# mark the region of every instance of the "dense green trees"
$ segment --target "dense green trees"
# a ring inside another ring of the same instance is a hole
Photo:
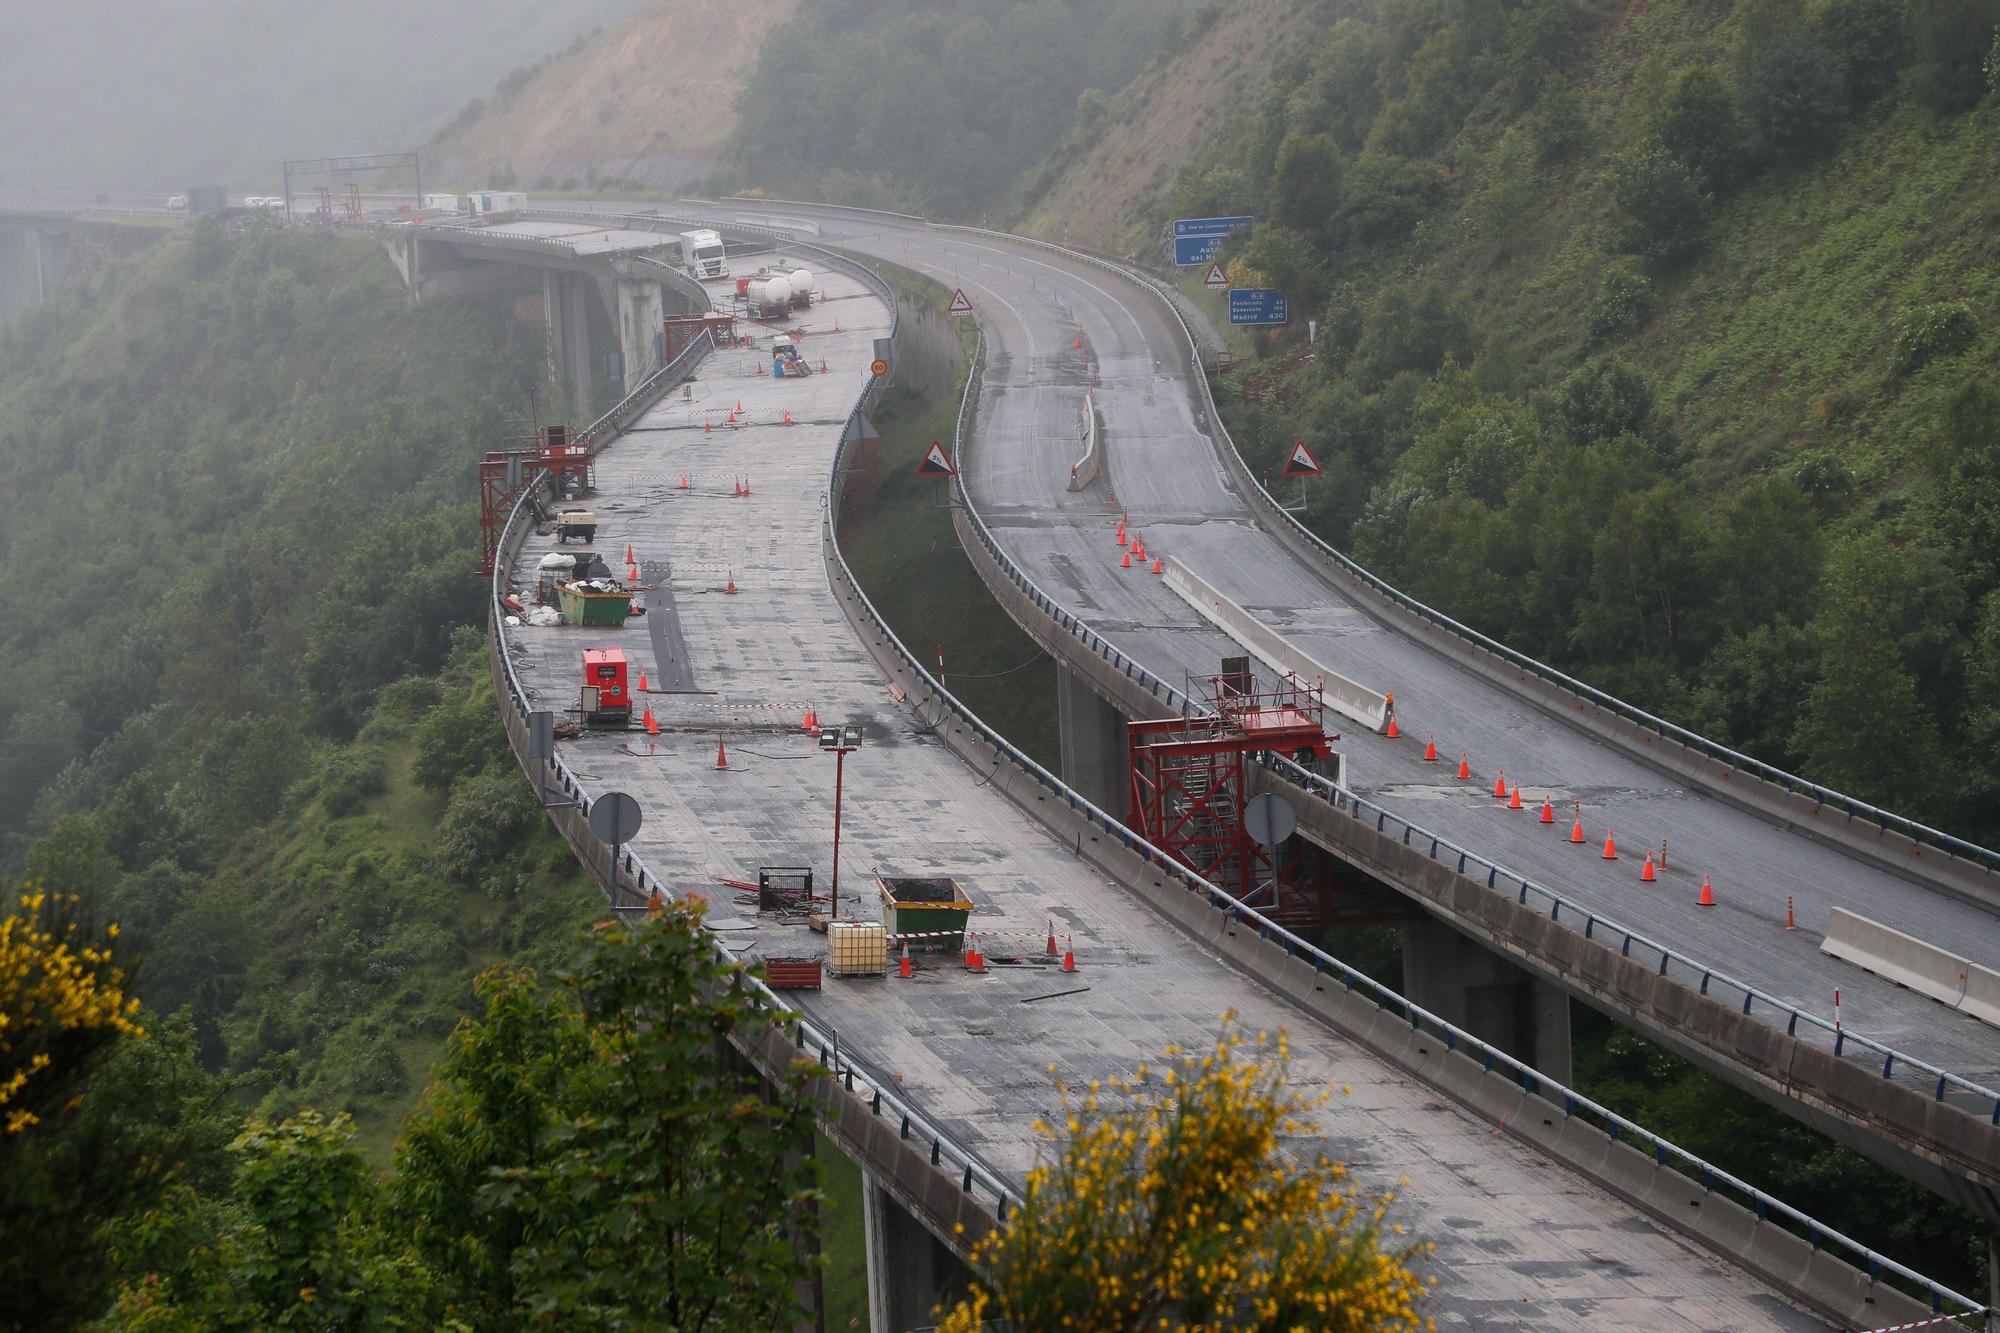
[[[125,1286],[109,1323],[121,1329],[647,1327],[722,1331],[787,1326],[812,1265],[793,1231],[818,1198],[805,1065],[773,1084],[734,1065],[723,1039],[733,1030],[754,1035],[775,1019],[742,998],[739,965],[722,961],[699,929],[699,914],[672,904],[630,928],[609,923],[593,934],[574,969],[554,979],[503,967],[479,980],[483,1013],[458,1027],[429,1096],[404,1127],[391,1174],[378,1182],[343,1119],[302,1112],[277,1124],[254,1119],[227,1147],[226,1186],[178,1188],[124,1243]]]
[[[1433,0],[1380,0],[1296,52],[1267,102],[1232,119],[1185,169],[1158,216],[1199,208],[1260,218],[1228,251],[1320,316],[1312,361],[1241,371],[1225,411],[1258,464],[1304,435],[1328,463],[1308,513],[1327,537],[1417,596],[1524,650],[1769,760],[1980,839],[1997,838],[1985,604],[2000,581],[2000,384],[1986,373],[2000,330],[1980,313],[1996,295],[1979,194],[2000,127],[1974,68],[2000,28],[1994,0],[1794,0],[1734,8],[1680,1],[1612,14],[1561,2],[1470,7]]]

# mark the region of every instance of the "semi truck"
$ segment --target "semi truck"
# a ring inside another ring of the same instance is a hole
[[[681,233],[680,238],[683,267],[689,276],[697,280],[728,277],[729,273],[723,240],[717,231],[705,229],[699,229]]]

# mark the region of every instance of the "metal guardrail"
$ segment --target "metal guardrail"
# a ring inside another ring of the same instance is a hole
[[[896,1091],[893,1081],[874,1074],[841,1049],[837,1029],[818,1022],[787,1003],[766,985],[746,975],[743,988],[753,1004],[774,1016],[779,1025],[794,1025],[796,1047],[812,1053],[851,1094],[859,1074],[873,1114],[900,1117],[900,1135],[928,1144],[933,1165],[957,1177],[964,1193],[981,1189],[993,1198],[997,1215],[1004,1221],[1009,1209],[1020,1204],[1020,1190],[971,1150],[958,1143]],[[536,486],[525,487],[511,510],[497,546],[500,553],[489,590],[489,632],[497,642],[509,696],[501,704],[523,719],[531,702],[515,671],[505,640],[503,599],[511,556],[525,537],[522,515]],[[643,394],[672,384],[673,378],[699,362],[711,345],[704,335],[592,426],[593,433],[615,419],[628,420],[644,408],[635,407]],[[644,906],[652,891],[679,896],[628,847],[617,864],[633,878],[638,902],[612,906],[626,910]],[[549,761],[557,785],[588,814],[591,796],[578,776],[556,754]],[[866,267],[826,251],[819,256],[859,275],[896,310],[893,291]],[[848,422],[864,411],[875,389],[872,381],[858,397]],[[598,453],[611,441],[609,435],[591,440],[592,453]],[[732,958],[712,935],[710,941],[720,958]],[[833,478],[838,486],[840,452],[836,451]]]
[[[847,438],[876,391],[872,381],[858,397],[833,457],[822,539],[870,620],[903,664],[955,716],[1038,785],[1065,800],[1069,808],[1158,867],[1168,879],[1283,946],[1287,954],[1312,960],[1316,973],[1336,974],[1348,990],[1359,988],[1382,1008],[1397,1011],[1418,1031],[1428,1026],[1454,1053],[1462,1046],[1489,1070],[1503,1069],[1530,1095],[1542,1096],[1569,1118],[1581,1112],[1597,1119],[1613,1142],[1626,1137],[1651,1145],[1653,1158],[1701,1181],[1706,1192],[1721,1188],[1744,1200],[1760,1220],[1774,1215],[1804,1230],[1816,1245],[1833,1245],[1853,1256],[1873,1280],[1886,1271],[1927,1292],[1935,1311],[1950,1301],[1966,1313],[1982,1313],[1986,1306],[1852,1239],[1566,1086],[1546,1079],[1523,1062],[1407,1000],[1189,870],[1071,788],[960,703],[901,640],[862,589],[837,542],[836,510]],[[959,480],[953,484],[982,541],[1002,569],[1059,624],[1185,714],[1198,706],[1185,694],[1134,663],[1036,587],[998,545]],[[955,1143],[877,1082],[873,1104],[888,1106],[931,1142],[934,1163],[947,1156],[964,1165],[963,1188],[979,1184],[994,1194],[1002,1219],[1020,1195],[973,1154]],[[856,276],[896,309],[893,290],[867,266],[821,246],[791,243]],[[961,396],[955,432],[955,454],[963,463],[968,422],[985,358],[983,333]],[[799,1013],[800,1033],[815,1042],[837,1076],[842,1070],[837,1036]],[[554,762],[566,790],[582,800],[582,787],[557,758]],[[650,872],[628,850],[624,861],[643,889]],[[793,1015],[773,992],[758,985],[758,1003]],[[501,623],[499,601],[503,565],[496,567],[493,606],[496,626]],[[507,672],[515,708],[526,708],[509,661]],[[852,1087],[853,1065],[845,1076]]]
[[[1732,993],[1746,1015],[1754,1013],[1757,1005],[1785,1016],[1787,1035],[1798,1036],[1800,1025],[1827,1038],[1834,1055],[1860,1062],[1863,1052],[1871,1069],[1879,1060],[1881,1078],[1906,1080],[1942,1101],[1954,1090],[1980,1102],[1979,1112],[2000,1125],[2000,1091],[1940,1068],[1792,1004],[1681,951],[1676,951],[1522,875],[1315,774],[1282,760],[1274,767],[1297,786],[1327,791],[1343,804],[1358,804],[1403,827],[1406,840],[1426,841],[1487,873],[1490,888],[1511,880],[1523,904],[1532,898],[1546,906],[1553,920],[1581,921],[1587,938],[1616,937],[1627,956],[1634,945],[1656,956],[1662,976],[1676,963],[1698,979],[1702,995],[1719,988]],[[1045,249],[1154,288],[1167,300],[1188,339],[1192,363],[1214,426],[1241,462],[1241,455],[1222,423],[1200,363],[1199,347],[1186,321],[1160,284],[1146,275],[1101,258],[1039,240],[968,227],[936,226],[934,230],[965,232]],[[1098,655],[1120,666],[1181,712],[1203,707],[1125,656],[1089,626],[1043,594],[1021,573],[1016,579],[1056,621]],[[1011,571],[1017,569],[981,524],[982,540]],[[1264,493],[1274,510],[1305,532],[1302,526]],[[1331,554],[1339,555],[1314,536],[1313,541]]]

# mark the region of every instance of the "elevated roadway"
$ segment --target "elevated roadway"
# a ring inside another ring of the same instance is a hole
[[[625,874],[711,897],[711,928],[732,952],[769,957],[818,953],[824,944],[803,925],[759,915],[723,882],[752,879],[758,865],[829,865],[833,762],[802,729],[802,714],[865,728],[865,745],[848,760],[841,823],[841,891],[852,916],[875,916],[873,872],[952,876],[967,890],[990,955],[1034,959],[973,976],[952,957],[927,956],[914,979],[829,980],[820,992],[790,992],[821,1031],[838,1033],[836,1059],[914,1103],[994,1172],[1018,1183],[1039,1151],[1032,1121],[1059,1112],[1049,1068],[1072,1086],[1127,1071],[1173,1044],[1196,1049],[1212,1041],[1225,1010],[1250,1030],[1291,1028],[1295,1080],[1334,1094],[1318,1119],[1326,1148],[1352,1163],[1359,1188],[1400,1192],[1399,1218],[1437,1246],[1438,1312],[1444,1326],[1533,1328],[1614,1323],[1652,1328],[1816,1326],[1816,1321],[1727,1263],[1650,1222],[1646,1211],[1572,1175],[1490,1121],[1445,1098],[1334,1026],[1310,1020],[1220,956],[1258,942],[1217,936],[1197,947],[1162,915],[1165,897],[1207,910],[1076,812],[1073,802],[991,742],[897,658],[843,576],[828,544],[828,474],[875,337],[890,330],[889,310],[855,279],[831,274],[804,346],[829,372],[796,382],[756,373],[764,349],[712,352],[694,381],[639,417],[597,463],[598,547],[614,558],[634,548],[648,614],[616,631],[510,626],[506,650],[533,706],[560,709],[574,701],[581,647],[619,644],[647,676],[660,735],[588,733],[557,748],[576,791],[632,793],[648,815]],[[1829,1270],[1809,1274],[1840,1296],[1823,1309],[1886,1312],[1902,1298]],[[1701,1190],[1626,1148],[1634,1189]],[[1072,975],[1038,959],[1050,919],[1082,964]],[[529,535],[515,552],[513,582],[520,593],[553,539]],[[1469,1083],[1521,1103],[1522,1089],[1460,1057]],[[1318,1003],[1379,1017],[1373,1005],[1322,982]],[[1792,1239],[1753,1222],[1751,1249]]]
[[[1901,1168],[1915,1142],[1920,1179],[1993,1219],[2000,1155],[1973,1127],[1993,1117],[1993,1099],[1958,1085],[2000,1086],[2000,1030],[1819,952],[1818,938],[1835,905],[1976,958],[2000,958],[2000,913],[1971,891],[1948,891],[1796,822],[1785,823],[1721,798],[1565,715],[1503,686],[1456,641],[1423,629],[1284,539],[1226,460],[1227,446],[1188,367],[1188,334],[1157,290],[1031,243],[886,217],[784,204],[772,218],[809,213],[825,243],[896,261],[969,293],[990,348],[964,464],[966,487],[1000,547],[1036,586],[1155,677],[1182,688],[1240,649],[1146,571],[1122,569],[1113,525],[1123,513],[1152,549],[1175,556],[1315,658],[1395,697],[1401,740],[1350,727],[1344,740],[1356,795],[1563,896],[1579,930],[1590,913],[1668,948],[1673,975],[1806,1043],[1887,1074],[1920,1124],[1901,1142],[1877,1144],[1867,1110],[1835,1104],[1855,1094],[1819,1091],[1793,1111],[1831,1131],[1841,1119],[1865,1125],[1846,1140]],[[1103,422],[1104,480],[1076,493],[1067,486],[1086,391]],[[1799,1100],[1786,1072],[1752,1076],[1713,1048],[1703,1062],[1778,1100]],[[1497,770],[1522,785],[1529,811],[1512,811],[1489,795]],[[1652,886],[1637,881],[1642,855],[1668,841],[1668,868]],[[1096,654],[1041,629],[1073,665]],[[1587,829],[1583,847],[1566,841],[1578,803]],[[1697,906],[1703,875],[1712,876],[1718,905]],[[1553,828],[1535,819],[1544,796],[1561,812]],[[1609,829],[1624,850],[1615,862],[1600,856]],[[1435,733],[1442,762],[1422,761],[1424,738]],[[1453,777],[1460,753],[1471,756],[1472,780]],[[1843,1035],[1828,1021],[1839,989]],[[1801,929],[1786,930],[1787,899]],[[1592,937],[1617,949],[1619,933]],[[1698,1044],[1674,1044],[1701,1059]]]

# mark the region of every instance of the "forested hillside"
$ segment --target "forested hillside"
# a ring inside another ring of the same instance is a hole
[[[773,30],[757,55],[754,72],[737,99],[733,166],[718,183],[765,188],[767,192],[932,212],[965,219],[1011,202],[1023,175],[1057,144],[1078,117],[1123,85],[1178,36],[1195,0],[1011,0],[996,4],[937,6],[909,0],[832,0],[802,8],[794,20]]]
[[[1788,0],[1759,4],[1357,1],[1290,58],[1265,102],[1228,120],[1145,215],[1100,240],[1131,245],[1171,216],[1252,213],[1260,220],[1228,253],[1238,284],[1281,286],[1293,297],[1294,327],[1243,344],[1261,355],[1229,379],[1230,418],[1244,443],[1266,460],[1305,437],[1328,470],[1310,490],[1319,531],[1410,591],[1487,632],[1762,757],[1989,842],[2000,837],[2000,564],[2000,385],[1995,301],[2000,243],[1990,178],[2000,133],[1990,82],[1999,5],[1992,0]]]
[[[501,300],[410,306],[372,243],[258,226],[235,238],[205,224],[31,312],[0,345],[0,679],[0,822],[10,883],[25,871],[51,890],[81,892],[147,956],[137,993],[164,1014],[188,1008],[203,1062],[247,1077],[242,1093],[280,1110],[304,1102],[380,1113],[391,1124],[469,998],[470,971],[579,916],[593,900],[507,762],[480,647],[473,460],[527,426],[526,407],[544,372],[538,325]]]
[[[155,1039],[87,1067],[94,1102],[0,1153],[0,1327],[48,1326],[102,1308],[116,1265],[164,1261],[171,1237],[109,1234],[107,1219],[222,1178],[221,1150],[247,1110],[351,1112],[378,1161],[460,1018],[476,1010],[472,975],[498,960],[567,960],[602,904],[544,821],[505,747],[484,659],[473,464],[481,452],[525,431],[545,370],[538,319],[501,298],[411,306],[372,242],[258,225],[234,237],[205,222],[33,309],[0,344],[0,680],[7,679],[0,785],[5,876],[118,927],[116,947]]]

